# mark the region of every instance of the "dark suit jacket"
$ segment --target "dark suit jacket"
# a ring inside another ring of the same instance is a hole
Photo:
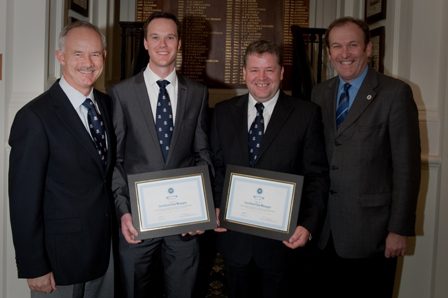
[[[312,103],[288,96],[281,92],[262,141],[260,156],[255,165],[256,168],[264,169],[301,175],[305,175],[302,199],[299,216],[299,224],[304,226],[314,235],[318,233],[323,213],[328,190],[328,169],[324,141],[321,115],[319,107]],[[231,164],[249,167],[248,152],[248,94],[228,100],[216,105],[212,122],[211,143],[216,176],[214,184],[216,205],[219,206],[221,197],[226,164]],[[240,264],[247,264],[253,257],[257,263],[267,266],[285,266],[287,253],[291,250],[280,241],[258,237],[231,231],[227,231],[221,235],[220,247],[227,259]]]
[[[142,72],[128,79],[111,88],[110,93],[113,104],[113,119],[117,140],[117,157],[112,184],[117,212],[119,219],[124,213],[131,212],[127,182],[127,175],[132,174],[193,166],[200,164],[211,164],[207,133],[208,92],[206,87],[190,80],[178,74],[178,99],[174,130],[171,142],[169,154],[165,164],[159,143],[147,90]]]
[[[103,167],[91,137],[57,81],[50,89],[23,107],[17,114],[12,125],[9,141],[11,148],[9,174],[9,190],[11,223],[19,278],[34,278],[52,271],[57,284],[61,285],[78,283],[98,278],[104,274],[108,266],[110,254],[110,223],[112,206],[112,196],[110,191],[111,161],[114,149],[113,133],[107,105],[109,100],[108,96],[95,90],[94,95],[104,120],[107,132],[109,149],[107,169]]]
[[[361,258],[384,252],[386,235],[391,232],[409,236],[414,235],[416,205],[420,181],[420,149],[418,115],[410,87],[403,82],[380,74],[370,68],[367,75],[345,120],[337,130],[335,124],[335,117],[338,77],[329,80],[315,87],[311,98],[322,107],[331,183],[328,205],[328,213],[324,226],[321,247],[325,246],[331,232],[337,254],[346,258]]]

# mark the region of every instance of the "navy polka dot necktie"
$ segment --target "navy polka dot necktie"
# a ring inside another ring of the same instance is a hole
[[[336,120],[337,128],[343,122],[346,117],[348,113],[349,107],[349,90],[351,86],[351,84],[347,83],[344,84],[344,89],[339,98],[338,106],[336,112]]]
[[[249,154],[249,161],[251,166],[253,166],[258,158],[261,145],[262,138],[264,133],[264,120],[263,115],[264,105],[261,103],[256,103],[255,106],[257,110],[257,114],[249,130],[248,136]]]
[[[107,152],[106,137],[104,125],[101,115],[97,112],[95,106],[90,98],[86,98],[82,105],[87,108],[88,112],[87,117],[89,129],[96,148],[102,162],[105,167],[107,160]]]
[[[166,80],[158,80],[157,83],[159,87],[159,92],[156,113],[156,126],[159,142],[164,159],[166,162],[168,154],[173,130],[174,130],[172,109],[168,93],[166,87],[170,82]]]

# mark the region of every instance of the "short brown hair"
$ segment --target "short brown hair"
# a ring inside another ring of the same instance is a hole
[[[167,12],[159,11],[155,11],[157,12],[154,12],[148,17],[144,23],[143,27],[144,31],[144,37],[146,40],[147,36],[147,31],[149,23],[153,20],[158,18],[162,18],[169,19],[175,22],[177,29],[178,40],[179,39],[181,39],[181,25],[178,19],[174,14]]]
[[[283,58],[282,53],[279,46],[274,43],[270,41],[264,40],[258,40],[249,44],[247,48],[246,49],[244,56],[243,67],[245,67],[247,62],[248,56],[254,54],[258,54],[269,53],[276,56],[277,57],[277,61],[280,66],[282,66],[283,62]]]
[[[370,30],[368,26],[363,20],[354,18],[352,17],[343,17],[335,20],[331,23],[325,33],[325,41],[327,48],[330,48],[330,44],[329,37],[331,30],[336,27],[340,27],[349,23],[352,23],[356,25],[363,31],[364,37],[364,42],[366,46],[370,41]]]

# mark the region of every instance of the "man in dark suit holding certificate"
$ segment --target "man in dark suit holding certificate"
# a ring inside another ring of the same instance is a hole
[[[261,291],[262,297],[282,297],[281,293],[286,289],[286,270],[291,250],[305,246],[313,234],[317,234],[324,210],[328,188],[328,172],[323,133],[321,114],[318,106],[310,102],[288,96],[280,90],[280,84],[283,78],[283,70],[281,54],[279,48],[271,42],[261,40],[252,43],[248,46],[244,58],[243,74],[249,93],[217,104],[214,113],[211,136],[212,153],[216,174],[215,185],[216,203],[219,207],[221,198],[226,166],[230,164],[295,174],[304,176],[304,184],[298,222],[293,235],[286,241],[273,240],[229,230],[219,236],[219,246],[224,256],[230,297],[252,297],[254,291]],[[256,272],[257,289],[252,288],[250,282],[253,278],[252,272]],[[221,227],[216,231],[224,231]]]
[[[211,165],[207,133],[208,88],[184,77],[176,72],[176,56],[181,46],[179,21],[174,15],[164,12],[155,12],[144,23],[144,46],[151,58],[145,70],[113,87],[110,92],[113,102],[113,119],[117,140],[117,149],[116,164],[112,186],[115,198],[117,214],[121,222],[121,237],[120,255],[124,270],[124,275],[129,298],[148,297],[155,280],[151,273],[151,269],[159,250],[162,257],[163,275],[167,297],[191,297],[197,273],[199,250],[197,238],[178,235],[148,239],[141,241],[136,240],[137,232],[132,223],[127,175],[194,166],[200,164]]]

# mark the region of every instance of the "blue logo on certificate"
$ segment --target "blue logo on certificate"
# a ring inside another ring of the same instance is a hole
[[[258,188],[257,190],[257,194],[262,194],[263,193],[263,189],[262,188]]]
[[[174,189],[170,187],[168,190],[168,193],[172,194],[173,192],[174,194]]]

